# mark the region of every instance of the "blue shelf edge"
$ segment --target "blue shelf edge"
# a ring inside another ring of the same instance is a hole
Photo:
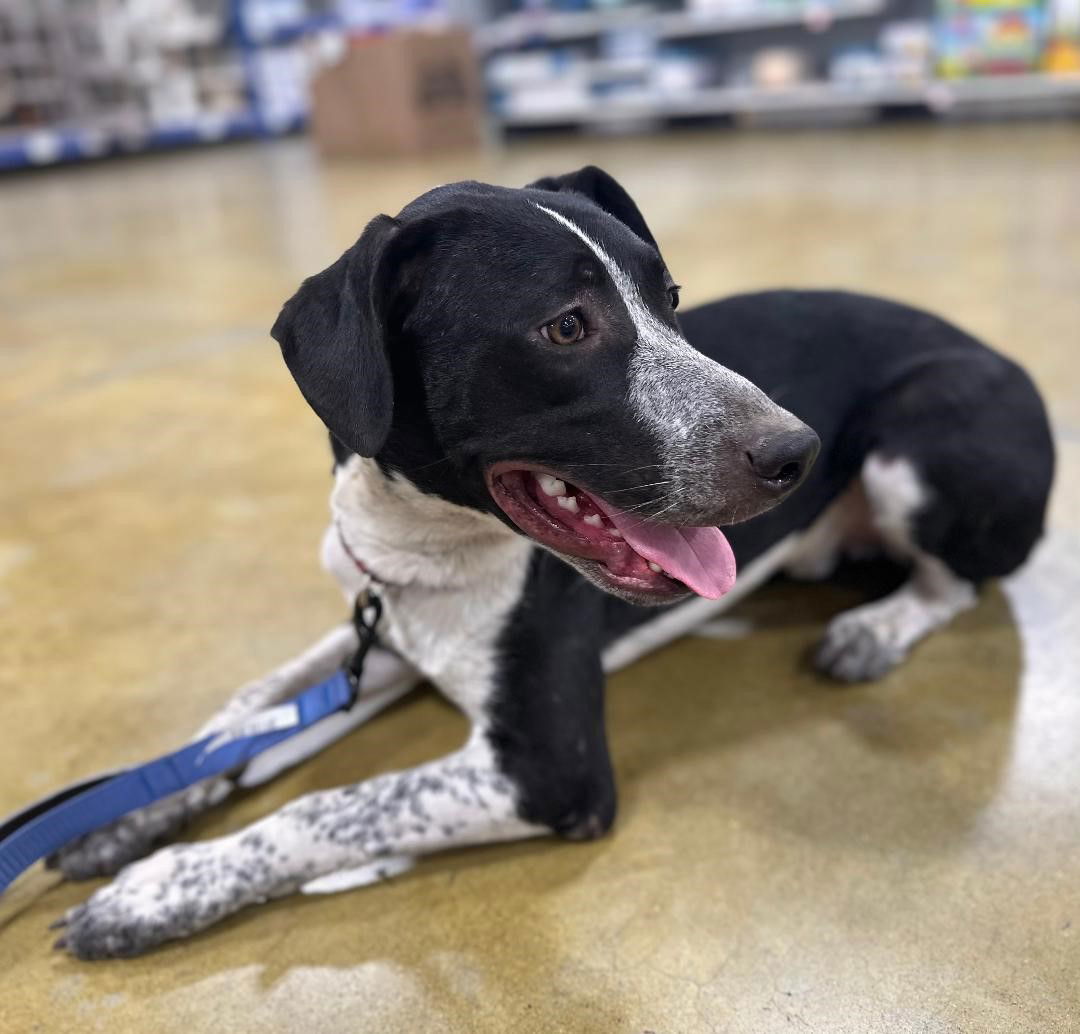
[[[206,118],[196,123],[151,127],[141,133],[124,133],[94,129],[62,127],[33,129],[22,133],[0,133],[0,170],[34,168],[118,155],[179,148],[235,140],[284,135],[302,129],[306,121],[302,115],[271,123],[253,112],[222,119]]]

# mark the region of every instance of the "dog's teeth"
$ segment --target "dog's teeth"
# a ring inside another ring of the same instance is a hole
[[[617,539],[623,539],[623,534],[618,528],[612,528],[607,531],[611,537]]]
[[[661,573],[662,569],[660,565],[650,561],[648,565],[651,571],[655,573]]]
[[[579,505],[576,496],[566,496],[560,494],[557,498],[558,505],[574,514],[579,513]],[[565,487],[562,482],[556,482],[561,486],[565,491]]]
[[[550,475],[540,474],[535,476],[543,492],[547,495],[553,497],[564,497],[566,494],[566,487],[564,482]]]
[[[593,527],[602,527],[602,518],[596,514],[588,515],[583,518],[585,523]]]

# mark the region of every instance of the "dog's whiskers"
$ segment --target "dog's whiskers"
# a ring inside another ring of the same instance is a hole
[[[443,458],[415,467],[402,472],[410,476],[423,471],[429,470],[442,464],[451,463],[449,456]]]
[[[666,513],[675,508],[679,504],[677,499],[661,510],[651,516],[651,520],[656,520],[663,516]]]
[[[673,492],[668,492],[655,499],[650,499],[628,507],[621,512],[626,513],[630,513],[636,510],[640,510],[647,507],[664,503],[671,499]],[[678,504],[678,500],[674,500],[662,513]],[[652,519],[652,515],[644,515],[646,519]]]
[[[609,462],[598,462],[593,461],[589,462],[574,462],[568,466],[574,468],[596,466],[601,466],[608,467],[619,466],[620,464]],[[664,465],[658,462],[654,462],[634,467],[624,469],[623,473],[628,473],[654,467],[660,468]]]
[[[605,496],[634,491],[641,489],[669,484],[673,484],[673,479],[664,479],[664,480],[636,485],[626,488],[608,490],[604,494]]]

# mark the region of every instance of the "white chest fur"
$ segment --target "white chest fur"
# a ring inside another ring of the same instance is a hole
[[[331,499],[332,522],[323,540],[322,561],[350,601],[369,581],[345,550],[341,539],[386,586],[380,591],[385,613],[379,632],[384,642],[419,669],[474,720],[479,718],[494,686],[497,641],[511,611],[522,595],[532,545],[490,516],[423,493],[401,475],[386,476],[373,460],[354,456],[338,467]]]

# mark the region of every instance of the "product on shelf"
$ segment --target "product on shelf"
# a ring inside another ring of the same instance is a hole
[[[699,55],[681,48],[665,47],[659,53],[650,71],[650,86],[657,95],[672,97],[682,95],[689,96],[707,86],[716,74],[712,63]]]
[[[750,78],[753,85],[769,89],[776,89],[790,87],[808,78],[808,62],[805,54],[800,50],[793,47],[769,47],[757,51],[753,56],[750,63]]]
[[[883,55],[878,51],[869,47],[850,47],[842,50],[831,58],[828,67],[828,77],[831,82],[850,89],[875,89],[889,81],[889,70]]]
[[[921,85],[931,77],[934,48],[932,25],[926,20],[907,20],[888,23],[882,27],[879,37],[879,43],[884,65],[885,76],[889,82],[913,86]]]
[[[1048,39],[1042,62],[1044,70],[1053,75],[1080,75],[1080,0],[1051,0],[1048,16]]]
[[[939,74],[945,78],[959,78],[974,75],[1022,73],[1034,71],[1040,60],[1045,32],[1045,18],[1041,0],[939,0],[936,27],[936,43]]]
[[[557,49],[506,53],[494,56],[487,64],[487,82],[492,91],[495,106],[505,117],[528,118],[566,111],[577,112],[587,109],[591,95],[591,82],[589,62],[585,53],[577,48],[562,47]]]

